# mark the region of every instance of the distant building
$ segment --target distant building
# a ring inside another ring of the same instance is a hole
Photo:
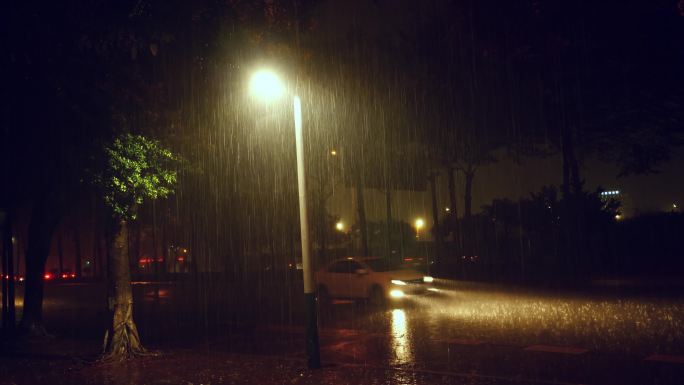
[[[620,215],[615,219],[622,219],[626,217],[633,216],[634,214],[632,205],[631,200],[628,195],[622,191],[617,189],[607,190],[600,193],[601,199],[605,202],[612,200],[620,202],[620,210],[619,208]]]
[[[608,190],[600,193],[601,197],[606,200],[611,199],[619,199],[619,198],[621,195],[621,191],[619,190]]]

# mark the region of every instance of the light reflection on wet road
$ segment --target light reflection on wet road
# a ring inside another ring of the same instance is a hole
[[[408,364],[413,362],[413,349],[411,345],[411,340],[409,334],[409,330],[407,326],[407,319],[405,311],[401,309],[393,309],[391,312],[391,333],[392,339],[391,343],[393,358],[390,363],[394,365],[399,365]]]
[[[663,353],[671,362],[684,361],[683,333],[684,303],[681,297],[660,298],[609,294],[541,294],[520,289],[478,284],[447,284],[438,295],[408,298],[400,304],[391,302],[388,309],[376,309],[349,303],[334,304],[323,321],[323,330],[355,329],[358,333],[345,336],[347,343],[325,346],[329,339],[323,338],[325,355],[332,361],[349,361],[415,369],[477,374],[499,377],[549,381],[562,379],[570,383],[630,383],[643,380],[644,373],[665,373],[658,379],[663,383],[678,383],[677,377],[684,372],[684,366],[651,362],[652,354]],[[351,357],[345,353],[350,351],[357,353]]]
[[[398,307],[391,303],[390,308],[403,308],[403,318],[396,313],[390,312],[383,316],[380,311],[350,306],[337,306],[331,317],[331,326],[352,328],[356,325],[368,330],[378,332],[386,326],[388,319],[394,331],[395,318],[402,319],[407,328],[407,335],[422,339],[437,340],[456,339],[481,340],[491,344],[524,346],[541,343],[555,345],[570,345],[614,353],[649,353],[655,351],[663,353],[682,353],[684,337],[684,300],[677,298],[662,299],[600,295],[539,294],[501,287],[472,284],[468,286],[443,289],[439,295],[409,298]]]

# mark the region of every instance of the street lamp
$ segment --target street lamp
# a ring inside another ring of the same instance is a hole
[[[302,126],[301,99],[295,94],[293,98],[293,105],[296,145],[297,171],[300,219],[301,239],[305,308],[306,326],[306,348],[308,359],[308,368],[313,369],[320,368],[320,357],[316,305],[316,296],[313,278],[313,272],[310,254],[310,249],[306,187],[306,183]],[[277,75],[269,70],[260,70],[253,74],[250,83],[250,90],[253,95],[266,102],[272,101],[281,97],[286,93],[286,88]]]
[[[281,98],[285,93],[285,87],[276,74],[269,70],[262,69],[253,74],[250,83],[250,92],[255,96],[264,101],[269,102]]]
[[[416,238],[419,238],[420,232],[421,229],[425,226],[425,222],[424,219],[420,218],[417,218],[414,223],[414,225],[416,229]]]

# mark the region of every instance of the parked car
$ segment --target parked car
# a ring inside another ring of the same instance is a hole
[[[346,257],[331,262],[316,273],[319,301],[324,302],[331,298],[357,299],[368,300],[374,304],[382,304],[389,300],[399,300],[407,296],[423,294],[431,287],[432,278],[410,268],[402,267],[401,261],[393,262],[389,261],[385,258],[368,258]]]

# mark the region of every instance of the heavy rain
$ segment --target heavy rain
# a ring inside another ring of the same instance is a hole
[[[4,76],[0,134],[0,235],[2,298],[0,384],[680,384],[684,375],[684,153],[684,1],[417,0],[108,0],[59,3],[28,0],[7,5],[1,16]]]

